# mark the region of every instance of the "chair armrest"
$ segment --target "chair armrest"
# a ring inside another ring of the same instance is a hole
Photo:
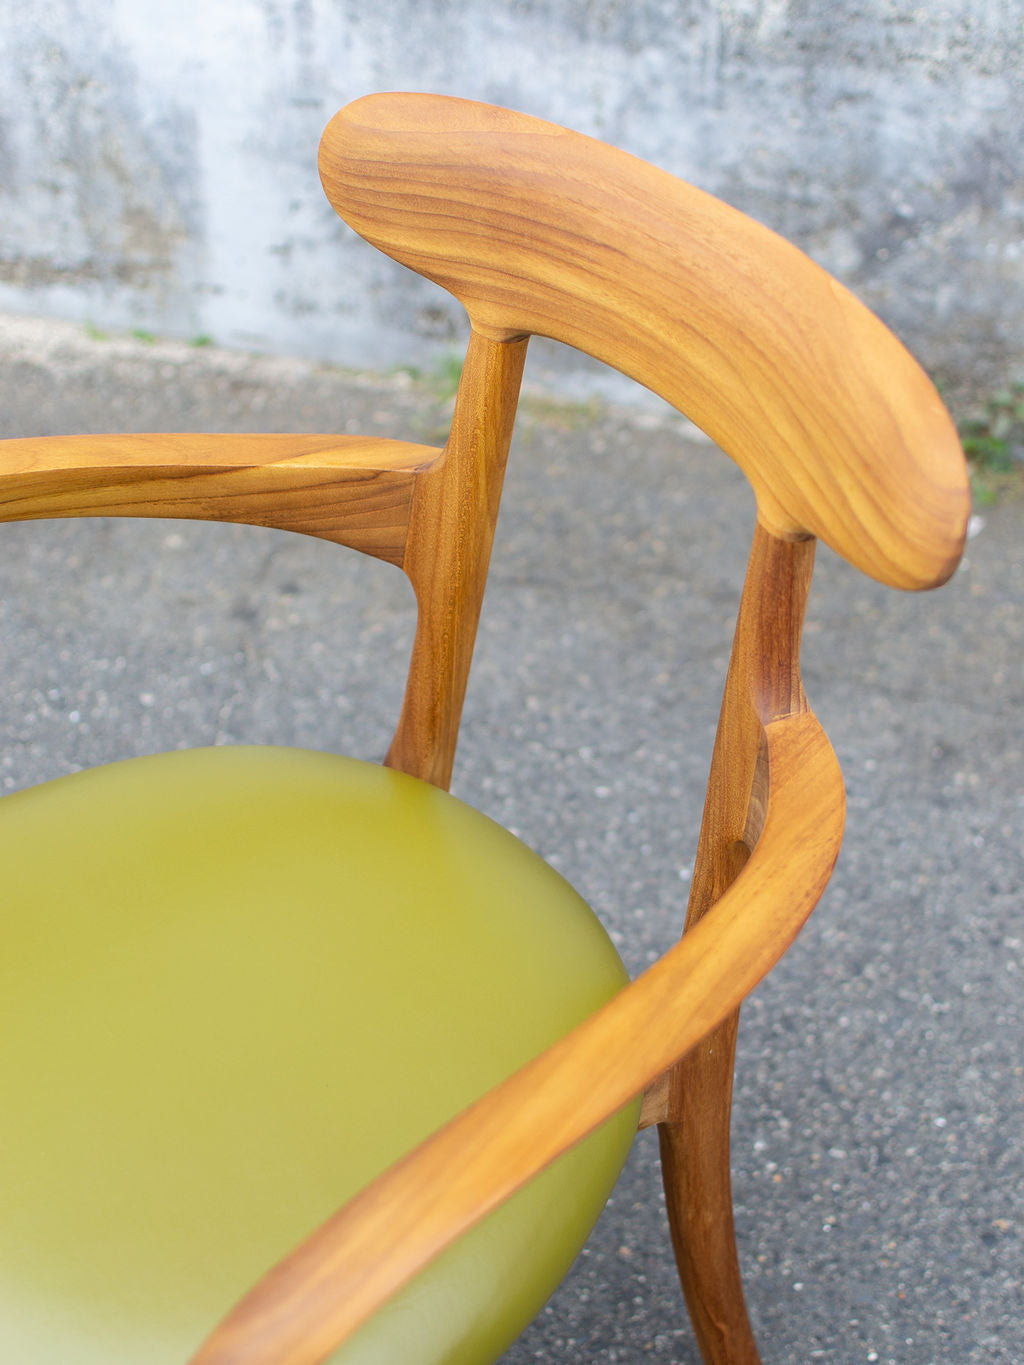
[[[577,1028],[462,1113],[369,1185],[275,1268],[233,1309],[193,1358],[191,1365],[316,1365],[418,1271],[461,1234],[625,1104],[726,1018],[782,955],[817,902],[838,855],[844,816],[843,780],[829,742],[811,712],[771,721],[765,728],[768,766],[768,806],[764,829],[749,862],[716,906],[651,968]]]
[[[415,476],[440,456],[438,448],[378,438],[329,435],[274,435],[142,434],[27,438],[0,441],[0,521],[79,516],[139,516],[231,521],[298,531],[344,544],[397,564],[403,560]]]

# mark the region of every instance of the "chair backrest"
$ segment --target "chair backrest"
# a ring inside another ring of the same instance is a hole
[[[967,507],[962,455],[954,428],[929,378],[883,324],[835,280],[782,238],[697,189],[619,150],[525,115],[457,99],[417,94],[383,94],[360,99],[334,116],[321,141],[320,170],[326,193],[341,217],[378,248],[442,285],[464,303],[476,334],[501,343],[534,333],[566,342],[636,379],[687,415],[743,468],[756,491],[760,523],[777,538],[819,537],[869,575],[895,587],[920,588],[939,584],[954,570],[962,547]]]
[[[818,536],[865,572],[895,587],[922,588],[940,583],[953,571],[962,547],[970,499],[957,435],[929,378],[883,324],[834,280],[784,240],[718,201],[622,151],[525,115],[448,97],[391,93],[359,99],[334,117],[323,136],[319,166],[335,210],[375,246],[452,291],[466,306],[473,328],[445,451],[408,443],[333,436],[169,436],[32,439],[4,442],[0,520],[79,515],[184,516],[282,526],[350,545],[404,567],[416,591],[419,615],[406,696],[387,762],[444,787],[448,784],[529,335],[554,337],[598,358],[652,389],[702,427],[745,471],[757,494],[759,528],[783,545]]]

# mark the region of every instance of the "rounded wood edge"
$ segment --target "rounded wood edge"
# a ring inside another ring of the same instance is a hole
[[[959,559],[969,507],[966,469],[955,430],[931,382],[898,340],[860,301],[788,241],[713,197],[616,148],[522,113],[447,97],[399,93],[365,96],[334,116],[321,141],[320,176],[336,210],[375,246],[445,287],[464,303],[477,331],[499,341],[525,333],[551,336],[601,359],[658,393],[699,425],[743,468],[756,490],[763,525],[779,537],[814,534],[870,576],[903,589],[933,586],[947,579]]]

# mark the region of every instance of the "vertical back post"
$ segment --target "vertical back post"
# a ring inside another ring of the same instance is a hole
[[[403,566],[417,595],[418,618],[406,690],[399,721],[385,763],[447,789],[450,781],[461,715],[497,517],[527,347],[527,337],[497,343],[472,332],[457,394],[452,428],[442,457],[419,476],[414,494]]]

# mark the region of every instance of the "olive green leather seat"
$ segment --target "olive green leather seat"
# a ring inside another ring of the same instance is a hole
[[[0,1199],[0,1359],[24,1365],[181,1365],[220,1316],[263,1272],[374,1174],[616,992],[626,975],[602,927],[563,879],[505,830],[435,787],[376,765],[304,751],[231,747],[132,759],[0,799],[3,920]],[[493,1361],[536,1312],[580,1248],[624,1161],[637,1116],[623,1112],[450,1250],[333,1357],[346,1363]]]

